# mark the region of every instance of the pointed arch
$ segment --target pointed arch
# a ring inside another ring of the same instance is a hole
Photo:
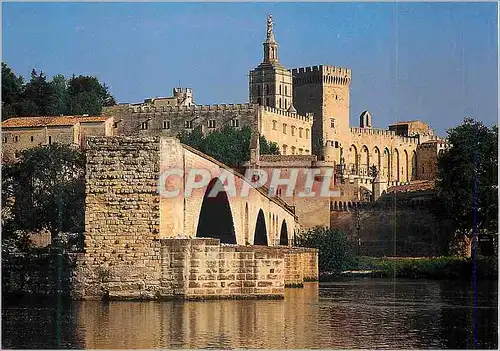
[[[415,149],[413,152],[412,150],[411,163],[411,168],[412,180],[416,180],[417,178],[417,155]]]
[[[373,157],[372,164],[373,164],[377,167],[377,171],[379,171],[380,173],[381,167],[381,156],[379,148],[376,146],[375,145],[373,152]]]
[[[382,167],[382,172],[384,176],[385,176],[387,180],[390,180],[390,169],[391,164],[390,159],[390,153],[388,148],[386,146],[384,149]]]
[[[266,223],[264,213],[262,209],[260,209],[257,216],[255,229],[254,236],[254,245],[263,245],[267,246],[268,244]]]
[[[282,223],[280,233],[280,238],[279,245],[288,246],[288,239],[289,241],[288,234],[287,225],[285,220],[283,220]]]
[[[353,174],[357,174],[358,170],[358,152],[357,148],[354,144],[350,144],[352,145],[349,148],[349,160],[348,165],[349,169]]]
[[[397,148],[394,148],[393,154],[393,158],[392,177],[394,181],[398,181],[398,183],[401,179],[400,153]]]
[[[370,154],[367,146],[363,145],[361,149],[360,160],[360,175],[364,175],[367,176],[369,172],[370,160]]]
[[[216,238],[220,239],[221,243],[237,244],[232,214],[227,194],[222,183],[219,178],[214,178],[209,183],[205,192],[199,217],[196,235],[198,237],[203,237]],[[217,193],[214,197],[211,193],[213,188]]]
[[[409,175],[409,168],[408,170],[409,164],[409,159],[407,150],[404,150],[403,153],[402,167],[403,173],[402,179],[405,183],[406,182],[410,180]]]

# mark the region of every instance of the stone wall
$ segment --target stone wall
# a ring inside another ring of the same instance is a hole
[[[305,281],[318,280],[318,254],[316,249],[255,246],[221,245],[218,239],[197,238],[193,239],[167,239],[153,240],[150,246],[150,255],[146,265],[144,260],[131,265],[124,261],[117,260],[113,263],[109,260],[97,266],[88,253],[77,253],[58,255],[53,252],[47,252],[40,254],[10,255],[2,260],[3,292],[10,295],[26,294],[30,295],[53,296],[57,290],[63,295],[78,299],[113,299],[117,300],[142,299],[170,299],[283,298],[285,285],[290,284],[301,284]]]

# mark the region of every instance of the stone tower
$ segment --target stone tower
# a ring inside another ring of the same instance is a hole
[[[333,66],[320,65],[320,66],[305,67],[292,70],[294,91],[293,89],[294,103],[298,113],[303,114],[310,112],[314,113],[313,132],[313,144],[320,135],[323,140],[323,146],[328,141],[332,142],[340,148],[350,137],[349,117],[350,95],[351,69]]]
[[[270,14],[267,21],[267,36],[266,40],[263,44],[263,62],[253,70],[250,71],[249,80],[249,93],[250,103],[277,108],[290,111],[295,112],[293,105],[292,80],[291,72],[282,66],[278,60],[278,44],[275,39],[273,28],[274,24]]]

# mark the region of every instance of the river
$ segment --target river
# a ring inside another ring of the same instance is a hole
[[[106,303],[95,301],[73,302],[68,301],[57,304],[54,300],[13,302],[2,301],[2,348],[111,348],[115,349],[188,348],[265,348],[269,349],[314,348],[345,349],[374,348],[409,349],[440,348],[472,348],[474,338],[478,348],[496,349],[498,344],[497,299],[497,281],[478,282],[476,297],[476,309],[473,309],[473,292],[471,284],[447,281],[356,278],[332,283],[307,283],[304,289],[287,289],[285,300],[266,300],[186,302],[176,301],[152,302],[114,302]],[[476,333],[473,327],[474,313],[477,321]]]

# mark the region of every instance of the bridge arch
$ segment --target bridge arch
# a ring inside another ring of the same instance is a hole
[[[213,178],[209,183],[206,189],[202,203],[197,227],[196,236],[199,237],[207,237],[220,239],[221,243],[237,244],[232,213],[227,194],[222,183],[219,178]]]
[[[268,244],[266,223],[264,213],[262,209],[260,209],[257,216],[255,229],[254,236],[254,245],[262,245],[267,246]]]
[[[280,234],[280,238],[279,245],[287,246],[289,238],[288,233],[287,225],[285,220],[283,220],[281,226]]]

